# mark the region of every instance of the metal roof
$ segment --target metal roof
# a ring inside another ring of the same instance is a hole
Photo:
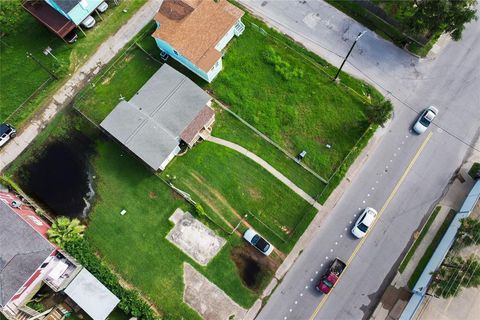
[[[160,166],[176,148],[179,144],[181,134],[202,110],[210,100],[210,96],[188,78],[165,63],[129,101],[121,101],[115,108],[101,123],[101,127],[123,144],[156,171]]]
[[[63,38],[70,32],[76,28],[76,25],[61,14],[45,2],[43,1],[27,1],[22,4],[24,9],[28,12],[41,23],[51,31],[61,38]]]
[[[0,200],[0,306],[4,306],[34,273],[51,253],[55,250],[55,247],[28,224],[5,203]]]
[[[75,6],[81,2],[80,0],[55,0],[52,2],[55,2],[64,12],[68,14]]]
[[[98,280],[87,270],[84,267],[75,278],[70,283],[65,289],[64,292],[84,311],[94,320],[104,320],[113,310],[116,307],[120,300]]]

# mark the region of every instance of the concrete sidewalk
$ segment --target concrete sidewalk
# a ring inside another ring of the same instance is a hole
[[[207,139],[206,140],[226,147],[236,151],[244,155],[252,160],[261,166],[270,173],[301,197],[314,207],[319,210],[322,206],[317,202],[309,195],[281,173],[272,166],[267,162],[253,153],[246,149],[241,146],[226,140],[215,137],[210,135],[203,138]]]
[[[0,151],[0,173],[25,150],[28,146],[55,116],[59,111],[69,105],[73,99],[88,82],[92,78],[98,73],[105,64],[109,63],[124,46],[134,38],[153,18],[160,6],[162,0],[149,0],[146,4],[142,6],[118,32],[106,40],[83,66],[79,68],[63,86],[54,94],[52,99],[47,103],[45,107],[38,111],[27,126],[9,143]]]

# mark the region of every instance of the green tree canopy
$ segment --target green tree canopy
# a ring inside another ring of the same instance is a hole
[[[461,220],[461,225],[458,231],[454,248],[458,249],[472,245],[476,245],[480,244],[480,220],[474,219],[469,217]]]
[[[12,33],[18,25],[21,17],[25,13],[22,8],[21,4],[21,0],[2,0],[0,3],[0,35]]]
[[[436,295],[445,298],[456,296],[460,293],[462,287],[478,287],[480,284],[480,262],[475,255],[472,255],[466,260],[460,257],[456,256],[445,261],[440,268],[435,278],[434,287]]]
[[[462,33],[465,28],[465,24],[477,18],[475,8],[477,0],[414,0],[414,3],[417,7],[415,12],[407,18],[406,22],[409,29],[413,32],[419,34],[423,34],[427,33],[428,36],[444,32],[450,32],[453,39],[458,41],[461,37]]]
[[[75,218],[71,220],[66,217],[60,217],[56,219],[47,233],[50,241],[62,248],[64,248],[66,243],[73,241],[78,240],[82,238],[86,227],[80,223],[80,220]]]

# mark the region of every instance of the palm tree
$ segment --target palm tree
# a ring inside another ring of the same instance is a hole
[[[62,216],[56,219],[47,233],[50,241],[58,246],[63,248],[66,243],[72,241],[82,238],[85,230],[86,226],[82,225],[79,219],[75,218],[71,220],[67,217]]]

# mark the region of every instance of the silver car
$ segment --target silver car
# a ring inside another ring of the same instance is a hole
[[[426,131],[428,127],[434,119],[438,114],[438,110],[435,106],[430,106],[422,112],[413,127],[413,131],[417,133],[417,134],[421,134]]]

